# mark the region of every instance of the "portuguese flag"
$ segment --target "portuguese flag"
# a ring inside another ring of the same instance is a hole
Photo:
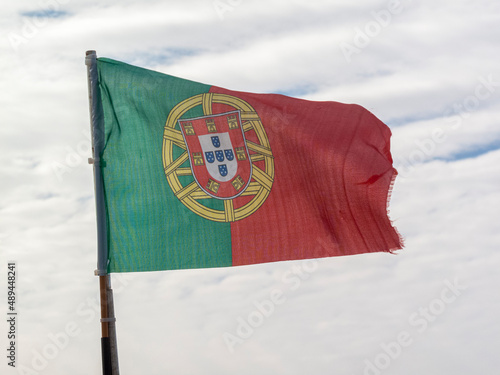
[[[391,186],[396,175],[390,152],[390,129],[361,106],[331,102],[313,102],[280,95],[237,92],[182,79],[101,57],[97,61],[99,91],[102,103],[104,144],[99,163],[103,181],[107,229],[108,272],[148,271],[229,266],[396,250],[402,248],[401,239],[388,218],[387,209]]]

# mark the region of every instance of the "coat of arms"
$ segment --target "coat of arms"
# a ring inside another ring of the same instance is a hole
[[[274,159],[266,132],[258,114],[248,102],[231,95],[215,93],[206,93],[193,96],[177,104],[169,113],[164,130],[162,155],[164,170],[168,184],[177,198],[191,211],[209,220],[221,222],[232,222],[246,218],[259,209],[269,195],[274,181]],[[203,115],[198,117],[187,116],[190,110],[201,108]]]

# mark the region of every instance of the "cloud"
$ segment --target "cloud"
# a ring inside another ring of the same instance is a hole
[[[19,266],[19,364],[31,368],[38,352],[47,362],[39,374],[85,374],[100,371],[99,326],[97,298],[95,217],[91,166],[87,165],[90,150],[85,53],[89,48],[104,56],[190,79],[244,91],[285,93],[311,100],[329,100],[362,104],[392,128],[392,155],[400,174],[395,184],[389,214],[406,240],[406,248],[397,255],[373,254],[317,260],[317,267],[299,277],[294,270],[308,266],[306,262],[286,262],[245,267],[113,275],[121,372],[230,374],[365,373],[367,363],[382,365],[387,345],[398,342],[398,334],[407,331],[410,341],[382,372],[386,374],[443,374],[470,373],[472,363],[479,363],[482,373],[494,373],[499,364],[493,352],[499,332],[497,291],[499,267],[497,209],[500,203],[498,168],[499,161],[498,102],[498,2],[488,1],[440,1],[431,5],[401,0],[395,12],[390,2],[369,0],[354,3],[322,1],[223,1],[230,8],[220,16],[212,1],[109,1],[49,1],[7,3],[4,7],[1,30],[2,122],[0,129],[0,267],[13,259]],[[237,334],[239,326],[257,316],[251,334],[229,352],[223,333]],[[443,289],[456,281],[465,287],[452,303],[441,302]],[[282,292],[283,303],[274,303],[272,312],[265,316],[259,308],[276,290]],[[359,50],[347,59],[342,47],[347,43]],[[67,337],[63,348],[57,347],[53,337]],[[0,288],[0,300],[6,301],[6,288]],[[0,332],[7,332],[4,320]]]

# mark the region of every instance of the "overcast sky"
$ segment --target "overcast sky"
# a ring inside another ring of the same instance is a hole
[[[7,261],[17,261],[18,277],[16,370],[8,366],[5,354],[0,357],[1,374],[100,375],[100,327],[97,308],[98,280],[92,273],[96,267],[96,237],[92,169],[87,163],[90,146],[85,51],[94,48],[99,55],[197,81],[243,91],[280,93],[312,100],[330,100],[364,105],[391,128],[394,163],[399,172],[390,204],[390,217],[404,237],[406,247],[396,255],[384,253],[230,268],[113,275],[121,374],[270,374],[425,375],[497,374],[500,363],[500,274],[499,231],[500,185],[500,2],[492,0],[383,1],[269,0],[144,1],[22,0],[2,3],[0,50],[1,92],[0,167],[0,350],[7,353]]]

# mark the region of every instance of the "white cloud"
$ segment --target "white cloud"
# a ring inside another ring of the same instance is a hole
[[[100,372],[99,325],[96,309],[97,280],[94,276],[96,235],[91,166],[86,163],[89,127],[86,70],[83,60],[85,49],[96,49],[99,56],[106,56],[207,83],[244,91],[291,92],[307,99],[353,102],[366,106],[393,128],[392,150],[395,163],[402,173],[395,186],[391,204],[391,217],[406,240],[407,247],[397,255],[373,254],[319,260],[317,269],[294,290],[283,278],[292,267],[303,266],[305,262],[288,262],[237,268],[113,275],[121,372],[238,374],[364,373],[367,360],[372,362],[405,330],[413,342],[389,363],[383,374],[463,374],[472,372],[471,363],[479,364],[482,374],[495,373],[500,363],[493,351],[499,334],[497,289],[499,267],[497,209],[499,205],[498,88],[476,90],[486,80],[500,81],[498,63],[498,3],[493,1],[440,1],[431,5],[401,0],[402,10],[347,62],[340,43],[354,43],[355,34],[377,19],[373,14],[388,9],[390,2],[369,0],[355,3],[320,1],[234,1],[222,20],[211,1],[88,2],[75,0],[58,2],[62,16],[35,19],[26,15],[51,9],[47,2],[6,2],[1,25],[2,125],[0,129],[0,268],[10,259],[19,262],[19,364],[30,367],[35,356],[54,344],[49,335],[62,335],[68,324],[74,324],[77,332],[39,374],[84,374]],[[233,333],[273,290],[281,290],[285,299],[231,354],[222,336],[226,332]],[[442,288],[456,279],[467,288],[439,314],[433,314],[421,333],[411,316],[422,319],[420,308],[438,308]],[[444,132],[445,141],[429,143],[438,128]],[[15,49],[9,37],[13,32],[23,38]],[[0,288],[0,301],[6,301],[5,288]],[[6,321],[2,319],[0,332],[6,332]]]

